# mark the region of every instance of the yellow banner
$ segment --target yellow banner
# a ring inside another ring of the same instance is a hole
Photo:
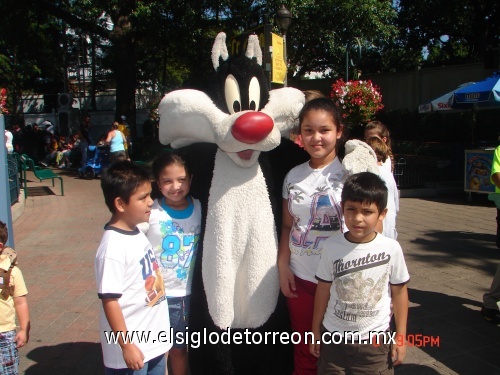
[[[283,84],[285,80],[286,72],[286,65],[284,59],[284,43],[283,38],[273,33],[272,34],[272,82],[275,83]]]

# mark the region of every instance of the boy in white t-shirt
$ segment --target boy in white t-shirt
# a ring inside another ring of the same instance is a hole
[[[315,298],[312,330],[315,342],[310,345],[310,353],[319,358],[318,374],[334,374],[355,373],[360,374],[393,373],[393,366],[401,363],[405,357],[406,349],[404,342],[406,335],[408,304],[407,284],[409,280],[409,275],[399,243],[376,232],[377,224],[384,219],[387,211],[387,188],[380,177],[367,171],[353,175],[346,180],[342,193],[342,206],[345,223],[349,231],[326,240],[316,276],[318,283]],[[394,313],[396,329],[395,336],[397,345],[391,347],[388,333],[392,312]]]
[[[137,224],[148,221],[152,204],[150,175],[146,170],[127,161],[114,163],[102,176],[101,184],[106,204],[112,213],[112,218],[106,225],[95,259],[95,267],[98,295],[102,302],[100,317],[100,337],[106,374],[133,374],[164,375],[166,367],[165,355],[172,345],[168,307],[165,297],[164,282],[151,245],[145,235],[137,229]],[[128,373],[127,368],[134,371]]]

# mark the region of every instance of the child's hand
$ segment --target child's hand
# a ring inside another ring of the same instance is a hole
[[[319,358],[320,354],[320,344],[312,343],[309,344],[309,348],[311,355],[312,355],[317,358]]]
[[[29,336],[28,332],[24,330],[21,330],[17,332],[14,339],[16,343],[16,348],[24,347],[27,344],[29,340]]]
[[[402,364],[405,356],[406,354],[406,342],[402,343],[404,344],[398,343],[397,342],[394,346],[393,344],[391,355],[393,363],[394,367],[395,366]]]
[[[131,343],[132,344],[125,344],[122,348],[123,357],[128,368],[134,370],[141,370],[144,366],[144,359],[145,357],[142,352],[135,344]]]
[[[309,343],[309,350],[311,354],[312,355],[317,358],[319,358],[320,354],[320,338],[321,336],[319,332],[315,332],[314,328],[313,330],[313,340],[315,340],[311,343]]]
[[[280,286],[281,290],[285,297],[292,298],[296,298],[298,295],[295,293],[296,289],[294,275],[288,265],[283,266],[279,267],[279,272]]]

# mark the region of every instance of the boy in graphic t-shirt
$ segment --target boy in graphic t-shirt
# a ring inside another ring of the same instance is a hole
[[[315,342],[310,345],[310,353],[319,358],[318,374],[338,374],[354,372],[361,374],[384,373],[393,373],[393,366],[401,363],[405,357],[406,349],[404,342],[406,335],[408,304],[407,284],[409,280],[409,275],[399,243],[376,232],[376,226],[385,218],[388,191],[382,179],[377,175],[367,172],[353,175],[346,180],[342,192],[342,206],[345,224],[349,231],[326,240],[316,276],[318,283],[315,297],[312,330]],[[397,344],[392,348],[387,334],[391,318],[391,302],[395,319]],[[380,332],[378,336],[370,338],[374,332]]]
[[[136,225],[149,219],[152,204],[150,175],[146,170],[127,161],[122,161],[114,164],[102,175],[101,184],[106,204],[112,213],[112,218],[106,226],[95,259],[95,267],[98,295],[102,302],[102,308],[100,314],[100,337],[106,374],[122,374],[126,368],[134,370],[131,374],[135,374],[142,369],[141,374],[165,374],[165,355],[171,346],[169,315],[162,276],[151,245],[145,235],[137,229]]]

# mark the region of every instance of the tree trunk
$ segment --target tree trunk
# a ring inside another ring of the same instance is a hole
[[[116,89],[116,110],[115,115],[118,120],[123,115],[125,115],[131,131],[132,141],[134,142],[137,134],[136,129],[136,108],[135,93],[137,85],[136,70],[135,42],[132,28],[129,21],[130,9],[125,9],[115,22],[115,26],[111,35],[114,49]]]

